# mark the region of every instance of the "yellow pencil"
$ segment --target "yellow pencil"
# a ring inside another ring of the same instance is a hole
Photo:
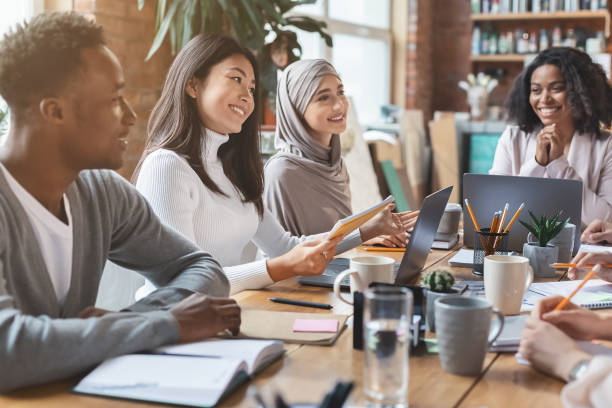
[[[469,203],[467,198],[466,197],[465,202],[466,206],[473,222],[474,228],[478,231],[480,232],[480,228],[479,228],[478,224],[471,207]]]
[[[571,299],[586,283],[590,279],[600,270],[601,267],[598,263],[583,279],[581,283],[570,293],[570,295],[563,299],[552,311],[557,311],[561,310],[568,304]]]
[[[365,246],[365,251],[385,252],[405,252],[407,248],[388,247],[390,248],[384,247],[377,247],[367,246],[366,248]]]
[[[525,205],[523,202],[519,207],[514,215],[504,230],[504,233],[507,233],[510,228],[515,221],[518,216],[524,207]]]

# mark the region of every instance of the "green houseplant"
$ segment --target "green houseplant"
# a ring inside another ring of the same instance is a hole
[[[146,59],[150,59],[158,50],[167,36],[169,36],[172,54],[176,54],[190,39],[201,33],[223,33],[231,35],[257,55],[261,73],[260,78],[261,95],[265,98],[268,106],[274,109],[277,80],[277,70],[282,69],[291,63],[300,59],[303,50],[297,40],[297,34],[290,28],[319,33],[328,46],[332,47],[332,37],[324,31],[327,23],[304,16],[287,15],[294,7],[305,4],[313,4],[317,0],[157,0],[157,10],[155,28],[156,34]],[[140,11],[144,7],[146,0],[137,0]]]
[[[455,281],[454,276],[446,270],[438,269],[437,270],[429,271],[424,276],[422,283],[427,289],[426,295],[427,299],[426,308],[426,326],[428,331],[435,332],[435,300],[441,297],[455,295],[459,292],[452,288]]]
[[[8,119],[9,113],[8,108],[5,104],[3,107],[1,101],[0,103],[0,141],[1,141],[3,137],[4,137],[8,130]]]
[[[549,218],[542,214],[538,219],[530,210],[531,224],[519,219],[519,221],[530,233],[528,237],[528,241],[523,245],[523,256],[528,258],[536,277],[550,277],[555,276],[555,269],[549,265],[557,262],[559,248],[549,243],[549,242],[563,230],[569,221],[569,218],[562,221],[560,219],[562,211]],[[531,236],[538,241],[531,242]]]

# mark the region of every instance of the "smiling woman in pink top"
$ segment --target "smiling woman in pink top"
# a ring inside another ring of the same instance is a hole
[[[612,139],[608,130],[612,120],[612,89],[601,66],[594,63],[588,55],[578,50],[564,47],[558,47],[543,51],[536,58],[516,79],[507,102],[509,119],[517,124],[505,130],[498,144],[490,174],[570,179],[583,181],[583,198],[582,221],[585,225],[597,218],[612,219]]]

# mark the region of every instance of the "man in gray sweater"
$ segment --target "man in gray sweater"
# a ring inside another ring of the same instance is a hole
[[[0,155],[0,392],[75,375],[110,357],[181,341],[193,341],[205,338],[227,329],[237,332],[240,324],[240,309],[233,300],[205,296],[227,297],[229,285],[218,263],[177,232],[161,224],[147,203],[130,184],[110,170],[121,167],[128,132],[136,117],[123,95],[123,73],[117,58],[105,45],[102,28],[75,13],[55,13],[38,16],[7,34],[0,43],[0,94],[10,106],[11,125]],[[92,308],[106,259],[141,273],[160,288],[121,313],[110,313]]]

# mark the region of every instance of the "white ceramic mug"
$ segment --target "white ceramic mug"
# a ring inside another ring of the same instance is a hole
[[[484,285],[486,298],[492,303],[495,309],[500,311],[505,315],[510,315],[519,314],[523,297],[525,292],[533,281],[534,275],[533,270],[529,263],[529,259],[521,256],[497,255],[490,255],[485,257],[484,264]]]
[[[372,282],[394,283],[394,268],[395,260],[389,257],[377,256],[361,256],[351,258],[349,268],[340,273],[336,278],[334,282],[334,294],[342,301],[351,305],[353,304],[352,299],[346,297],[341,294],[340,285],[343,279],[350,274],[350,284],[351,296],[355,291],[364,292]]]

